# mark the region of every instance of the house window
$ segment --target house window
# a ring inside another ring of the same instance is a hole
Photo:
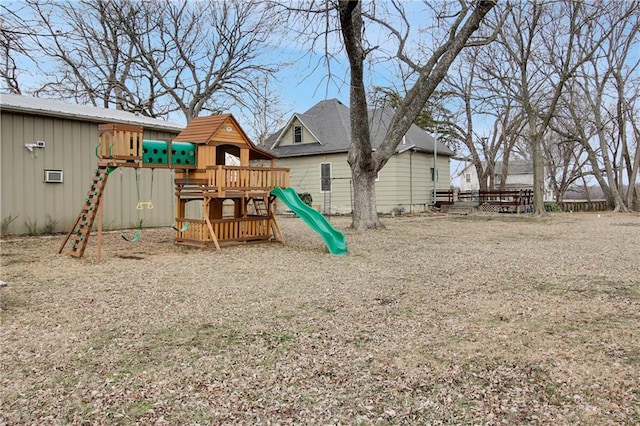
[[[321,189],[321,192],[327,192],[331,191],[331,163],[321,163],[320,166]]]
[[[300,126],[294,126],[293,137],[293,142],[296,144],[302,143],[302,127]]]
[[[436,169],[432,167],[431,169],[430,167],[431,177],[432,182],[436,182],[438,178],[438,175]]]
[[[466,173],[465,175],[465,179],[466,183],[471,183],[471,175],[470,173]]]

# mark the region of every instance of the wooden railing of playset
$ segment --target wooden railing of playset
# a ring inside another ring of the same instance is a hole
[[[96,147],[96,156],[101,160],[123,160],[126,162],[140,163],[142,159],[142,151],[143,131],[142,127],[117,124],[107,124],[103,125],[99,125],[99,141]]]
[[[235,190],[242,191],[248,191],[269,190],[278,187],[289,187],[289,169],[285,168],[245,167],[241,166],[224,166],[211,166],[207,168],[207,174],[208,186],[216,188],[219,193]]]
[[[210,222],[218,241],[222,242],[245,241],[248,239],[265,239],[270,237],[270,232],[268,218],[266,217],[252,217],[236,219],[231,219],[211,220]],[[189,220],[189,225],[186,230],[179,232],[178,239],[182,241],[189,241],[195,243],[205,243],[213,242],[209,231],[207,221],[201,220],[178,218],[177,223],[179,224],[185,221]]]

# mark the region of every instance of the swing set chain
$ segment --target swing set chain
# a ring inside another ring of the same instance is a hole
[[[140,201],[140,169],[136,167],[136,182],[137,198],[138,202],[136,206],[136,210],[142,210],[146,207],[148,209],[153,209],[154,207],[152,202],[155,171],[154,167],[151,170],[151,178],[150,197],[149,201]],[[121,237],[125,240],[129,242],[136,242],[140,239],[142,227],[140,223],[140,229],[134,236],[130,238],[123,233],[122,233]],[[185,232],[189,227],[189,222],[185,221],[182,227],[178,229],[175,225],[172,228],[179,232]],[[121,195],[123,192],[123,180],[122,169],[121,172]],[[122,211],[121,213],[121,219],[122,217]]]

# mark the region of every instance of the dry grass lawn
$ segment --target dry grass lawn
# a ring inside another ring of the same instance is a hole
[[[529,216],[481,215],[465,217],[419,216],[383,219],[387,229],[376,232],[357,232],[348,228],[349,218],[332,218],[332,222],[346,233],[350,255],[337,257],[327,254],[320,238],[297,218],[279,219],[287,243],[237,246],[218,252],[173,247],[171,229],[147,230],[137,244],[126,243],[117,232],[105,235],[102,263],[95,262],[95,237],[83,259],[56,254],[63,237],[13,239],[1,242],[1,279],[9,284],[0,290],[0,424],[610,424],[640,424],[640,216],[629,214],[558,214],[540,220]]]

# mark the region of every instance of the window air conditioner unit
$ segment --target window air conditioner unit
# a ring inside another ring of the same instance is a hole
[[[63,183],[63,171],[61,170],[44,170],[44,182],[49,183]]]

